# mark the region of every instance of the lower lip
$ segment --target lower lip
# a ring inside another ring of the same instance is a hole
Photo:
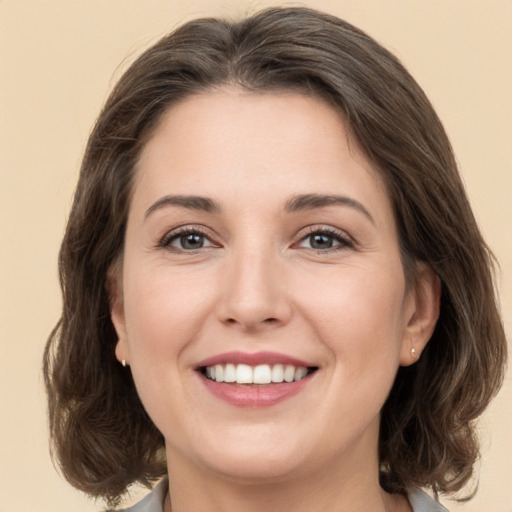
[[[249,408],[255,408],[268,407],[279,403],[299,393],[310,382],[312,374],[299,381],[288,383],[280,383],[265,385],[240,385],[228,383],[218,383],[200,375],[200,377],[207,389],[216,397],[236,407]]]

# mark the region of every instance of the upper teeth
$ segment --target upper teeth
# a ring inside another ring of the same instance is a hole
[[[301,381],[308,373],[307,367],[298,367],[291,365],[276,364],[271,366],[267,364],[259,365],[254,367],[244,364],[219,364],[206,367],[205,373],[208,378],[217,382],[222,382],[242,384],[262,384]]]

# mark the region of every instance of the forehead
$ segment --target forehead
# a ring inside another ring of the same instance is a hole
[[[294,92],[256,93],[231,88],[223,90],[193,95],[170,107],[151,134],[138,161],[135,187],[154,197],[164,193],[189,193],[192,186],[198,194],[212,196],[219,194],[225,196],[228,191],[243,187],[252,189],[256,193],[269,195],[294,188],[294,193],[330,193],[337,183],[347,189],[339,192],[366,193],[371,192],[387,195],[378,173],[361,151],[356,139],[347,130],[342,114],[327,102],[314,96]]]

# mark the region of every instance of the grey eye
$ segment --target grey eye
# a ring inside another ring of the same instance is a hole
[[[192,230],[186,230],[168,236],[161,242],[161,246],[169,248],[170,250],[185,251],[189,251],[198,250],[207,247],[212,247],[216,245],[208,238],[208,236],[198,231]]]
[[[353,248],[353,241],[343,232],[329,227],[325,227],[323,228],[313,229],[301,239],[297,245],[298,247],[313,250],[319,252],[324,252],[342,250],[346,248]]]
[[[328,249],[334,247],[335,241],[333,237],[325,234],[317,233],[318,234],[313,234],[308,237],[310,247],[314,249]]]
[[[182,235],[170,244],[176,246],[176,243],[181,248],[190,250],[202,248],[205,243],[205,236],[203,235],[192,233]]]

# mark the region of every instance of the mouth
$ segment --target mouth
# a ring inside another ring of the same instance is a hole
[[[232,352],[213,357],[201,362],[195,369],[206,389],[216,397],[236,407],[247,407],[256,408],[274,405],[299,393],[313,380],[313,376],[319,368],[304,361],[281,354],[266,352],[251,354],[236,352]]]
[[[227,363],[199,367],[200,373],[207,379],[219,383],[225,383],[250,386],[259,385],[267,385],[285,383],[299,382],[317,370],[317,367],[310,367],[287,364],[262,364],[256,365]]]

